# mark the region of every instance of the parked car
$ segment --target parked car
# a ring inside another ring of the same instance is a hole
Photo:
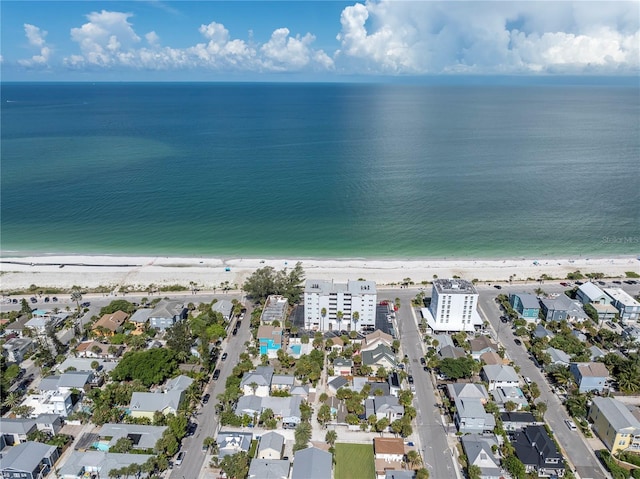
[[[520,339],[516,338],[515,337],[514,342],[515,344],[520,346],[522,343]]]
[[[608,326],[612,329],[616,329],[617,328],[616,324],[611,321],[607,321],[606,324]]]
[[[407,379],[409,384],[414,384],[414,379],[412,375],[408,375]]]
[[[424,365],[422,366],[426,365],[426,359],[423,357],[421,357],[420,360],[421,365]]]
[[[237,335],[238,331],[237,327],[233,329],[232,334],[233,336]]]
[[[574,421],[568,419],[564,421],[571,431],[575,431],[578,429]]]
[[[221,373],[219,369],[216,369],[213,374],[213,380],[217,380],[219,378],[220,374]]]
[[[37,302],[37,298],[35,297],[31,297],[30,299],[31,303],[35,303]]]
[[[499,290],[503,288],[502,287],[501,285],[494,285],[494,288]]]
[[[180,466],[182,463],[185,457],[186,453],[186,451],[181,451],[178,455],[174,463],[176,467],[177,466]]]
[[[202,400],[203,404],[207,404],[210,398],[210,393],[209,395],[208,393],[204,395]]]
[[[224,353],[223,353],[221,357],[221,361],[225,361],[227,359],[228,355],[226,352]]]
[[[81,302],[81,307],[85,308],[90,307],[90,302],[83,302],[82,304]]]

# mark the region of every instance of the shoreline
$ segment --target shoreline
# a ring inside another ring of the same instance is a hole
[[[25,289],[32,285],[44,287],[70,288],[74,285],[90,288],[105,287],[116,288],[175,285],[189,285],[195,283],[199,289],[210,289],[226,283],[238,287],[257,269],[271,265],[276,271],[293,268],[298,261],[302,262],[306,279],[324,279],[342,282],[363,278],[384,285],[399,284],[407,278],[417,284],[439,278],[458,276],[465,279],[486,282],[524,281],[537,280],[543,275],[559,280],[566,279],[567,274],[579,270],[583,273],[601,273],[610,278],[624,278],[627,271],[640,272],[640,261],[636,256],[624,255],[593,257],[523,258],[481,259],[455,258],[409,259],[343,258],[288,258],[284,257],[226,258],[177,256],[72,255],[46,254],[23,256],[17,254],[6,256],[4,252],[0,261],[2,291]]]

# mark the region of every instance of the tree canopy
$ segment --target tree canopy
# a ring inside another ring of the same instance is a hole
[[[475,365],[475,361],[469,357],[455,358],[457,359],[449,358],[445,358],[440,361],[439,370],[450,379],[458,379],[471,377],[473,373]]]
[[[297,262],[293,269],[289,271],[285,268],[280,271],[276,271],[273,267],[269,266],[256,270],[252,275],[248,277],[243,286],[244,291],[255,301],[264,301],[269,295],[278,294],[287,297],[291,303],[295,303],[299,302],[301,294],[301,284],[304,279],[304,272],[301,262]]]
[[[138,380],[143,384],[148,387],[154,384],[160,384],[173,375],[173,373],[177,370],[178,362],[176,353],[172,350],[160,348],[136,352],[127,352],[112,372],[112,378],[117,381],[128,380]]]

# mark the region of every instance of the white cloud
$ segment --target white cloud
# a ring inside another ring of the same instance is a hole
[[[24,24],[25,33],[30,45],[39,48],[39,54],[33,56],[29,59],[22,59],[17,62],[22,66],[29,68],[41,68],[48,67],[49,59],[51,55],[51,48],[46,43],[45,38],[49,32],[40,29],[39,27],[29,24]]]
[[[249,41],[233,38],[224,25],[216,22],[201,25],[198,30],[206,41],[184,48],[161,47],[159,37],[155,31],[147,33],[144,37],[148,46],[139,46],[140,38],[136,33],[130,20],[130,13],[103,11],[99,13],[93,12],[87,16],[89,21],[80,27],[71,29],[71,38],[80,45],[80,54],[71,55],[63,59],[66,65],[73,68],[95,67],[108,68],[122,66],[145,69],[158,70],[193,68],[203,68],[220,71],[300,71],[304,69],[325,70],[333,67],[333,60],[325,53],[312,47],[315,37],[310,34],[291,36],[288,28],[281,28],[274,31],[269,41],[261,46],[255,44],[251,37]]]
[[[567,72],[597,71],[601,73],[639,70],[640,64],[638,49],[639,19],[637,2],[398,2],[391,0],[355,4],[344,9],[341,15],[341,30],[337,37],[342,46],[335,56],[336,65],[343,71],[408,74],[419,74],[457,72],[494,73]]]

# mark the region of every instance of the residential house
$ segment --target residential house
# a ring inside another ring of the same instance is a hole
[[[342,376],[338,376],[328,380],[328,388],[331,393],[335,395],[340,388],[347,387],[350,385],[349,380]]]
[[[455,346],[447,345],[438,349],[438,355],[440,359],[448,358],[452,359],[456,359],[466,357],[466,352],[463,348]]]
[[[545,424],[537,421],[531,412],[517,411],[519,412],[501,412],[500,415],[503,425],[505,431],[518,431],[528,426]]]
[[[334,359],[333,364],[334,374],[344,376],[349,376],[352,374],[353,362],[351,359],[347,359],[342,357],[337,357],[339,358]]]
[[[248,479],[286,479],[289,477],[290,467],[291,463],[287,460],[280,460],[256,458],[251,460],[248,475]]]
[[[307,400],[309,395],[310,390],[309,385],[304,384],[306,385],[295,385],[291,387],[290,394],[293,396],[298,396],[305,400]]]
[[[259,445],[257,457],[261,459],[281,459],[283,455],[284,449],[285,439],[282,435],[272,431],[271,431],[261,436]]]
[[[240,387],[245,395],[254,395],[262,397],[267,397],[270,393],[271,387],[271,383],[274,373],[274,368],[271,366],[258,366],[255,370],[245,373],[242,378],[240,385]]]
[[[373,401],[374,413],[379,420],[385,417],[389,420],[389,424],[398,419],[402,418],[404,414],[404,407],[399,402],[397,397],[393,396],[374,396],[372,400]]]
[[[301,396],[277,397],[268,396],[261,399],[261,410],[270,409],[272,410],[276,419],[281,420],[284,424],[295,427],[301,422],[301,415],[300,406],[302,405],[303,399]]]
[[[387,470],[385,473],[384,479],[416,479],[416,472],[413,470]]]
[[[563,457],[546,431],[545,427],[540,425],[526,427],[520,431],[513,432],[511,436],[511,444],[514,446],[516,455],[524,465],[527,473],[535,472],[540,476],[552,476],[563,477],[565,472]]]
[[[156,411],[160,412],[164,415],[171,413],[175,415],[184,399],[186,389],[193,383],[193,379],[183,375],[181,375],[168,381],[164,387],[154,392],[133,392],[129,407],[131,417],[146,417],[152,420]]]
[[[102,336],[112,336],[118,332],[122,332],[122,326],[129,317],[129,315],[123,311],[119,310],[115,312],[103,315],[100,319],[93,324],[92,329],[95,335]]]
[[[382,344],[390,348],[392,347],[393,343],[393,337],[390,335],[378,329],[364,336],[361,345],[360,351],[368,351],[376,349],[380,344]]]
[[[305,329],[322,331],[355,330],[367,329],[375,327],[377,298],[375,281],[349,281],[345,284],[326,280],[306,280],[304,292],[304,315]]]
[[[496,404],[501,408],[505,408],[508,402],[515,404],[516,410],[520,410],[528,406],[528,402],[522,390],[518,387],[498,387],[491,392]]]
[[[475,327],[482,325],[482,320],[477,311],[478,292],[471,282],[461,279],[436,279],[433,283],[430,308],[421,308],[422,315],[431,329],[435,332],[475,331]]]
[[[0,477],[7,479],[43,479],[54,469],[55,462],[59,459],[58,447],[37,442],[25,442],[18,445],[11,447],[7,452],[3,454],[0,463]]]
[[[55,328],[65,320],[69,315],[69,313],[65,312],[52,313],[51,311],[37,310],[32,310],[32,318],[27,321],[24,326],[32,331],[34,334],[42,336],[46,334],[48,328]]]
[[[537,324],[537,325],[533,331],[533,336],[538,339],[552,339],[555,335],[555,334],[547,329],[541,324]]]
[[[598,314],[598,318],[602,321],[613,319],[618,313],[618,311],[611,303],[613,299],[592,282],[587,282],[582,285],[581,284],[576,292],[576,297],[581,301],[583,305],[588,304],[595,308]]]
[[[87,358],[71,357],[67,357],[61,364],[56,367],[56,371],[61,374],[66,372],[75,371],[89,372],[100,373],[107,373],[112,371],[116,367],[118,363],[114,361],[107,361],[100,359]],[[93,369],[92,365],[95,361],[98,365],[97,369]]]
[[[56,414],[45,414],[47,413],[39,415],[35,418],[36,426],[39,431],[43,431],[51,435],[54,435],[58,434],[64,425],[62,418]]]
[[[277,320],[282,326],[287,319],[288,303],[288,299],[283,296],[277,295],[269,295],[266,301],[261,314],[261,324],[270,324]]]
[[[57,390],[48,390],[38,394],[33,394],[26,396],[21,405],[33,408],[31,416],[35,418],[41,414],[54,414],[66,417],[70,414],[73,408],[72,395],[71,391],[61,392]]]
[[[486,353],[492,352],[497,353],[499,349],[498,345],[492,341],[487,336],[481,335],[469,341],[470,347],[470,351],[471,355],[474,360],[480,360],[482,355]]]
[[[383,344],[380,344],[374,349],[361,352],[362,360],[362,364],[370,367],[375,371],[381,367],[388,371],[396,368],[397,364],[396,357],[391,348]]]
[[[57,478],[62,479],[83,479],[89,477],[103,478],[108,477],[109,471],[136,464],[140,466],[155,456],[146,454],[111,453],[100,451],[73,451],[62,466],[58,468]]]
[[[233,304],[231,301],[224,299],[219,300],[212,304],[211,308],[214,313],[220,313],[225,321],[229,322],[231,320],[233,312]]]
[[[144,450],[153,449],[158,441],[162,436],[164,432],[168,427],[166,426],[159,426],[119,423],[109,423],[102,426],[98,434],[100,438],[100,442],[109,447],[113,447],[120,438],[127,438],[131,441],[133,449]]]
[[[37,430],[37,428],[35,419],[27,418],[0,418],[0,433],[4,439],[4,443],[9,446],[14,446],[28,441],[27,436]]]
[[[173,326],[178,321],[185,319],[188,311],[182,302],[178,301],[163,300],[159,301],[149,316],[150,327],[163,331]]]
[[[463,433],[491,431],[495,426],[495,419],[493,415],[486,412],[484,406],[488,400],[488,395],[484,385],[480,384],[463,383],[447,384],[447,392],[450,399],[454,402],[456,410],[454,417],[454,421],[459,432]]]
[[[292,471],[290,479],[327,479],[333,477],[332,472],[332,466],[333,462],[331,453],[322,450],[314,447],[303,449],[295,452]]]
[[[578,330],[574,329],[571,332],[571,334],[575,337],[581,342],[586,343],[587,341],[587,336],[582,332]]]
[[[131,334],[138,335],[143,333],[149,321],[153,309],[149,308],[143,308],[137,310],[129,319],[130,322],[135,325],[135,330],[132,331]]]
[[[570,364],[570,370],[574,377],[581,393],[595,390],[602,393],[606,382],[609,376],[608,370],[604,364],[599,362],[574,363],[576,362]]]
[[[514,368],[508,365],[485,365],[481,371],[481,378],[489,383],[488,391],[491,391],[499,387],[516,387],[520,384],[520,379]]]
[[[97,341],[92,340],[79,343],[75,349],[79,357],[102,359],[115,359],[121,355],[124,350],[124,346],[120,345],[115,345],[103,344]]]
[[[285,391],[290,392],[294,386],[295,379],[293,375],[283,375],[273,374],[271,381],[271,386],[270,388],[271,392],[278,391]]]
[[[8,361],[20,364],[27,354],[31,352],[34,348],[34,343],[30,338],[26,337],[23,338],[19,337],[14,337],[5,342],[2,347],[6,352]]]
[[[235,414],[238,416],[242,416],[246,415],[257,420],[257,418],[262,412],[262,401],[263,397],[258,396],[249,394],[251,395],[242,395],[238,400],[235,407]]]
[[[597,346],[596,347],[595,345],[588,348],[587,347],[587,351],[590,353],[590,357],[591,361],[594,361],[600,358],[602,358],[608,354]]]
[[[282,334],[283,330],[282,327],[278,327],[270,325],[260,325],[257,334],[257,339],[259,343],[260,353],[262,355],[267,354],[271,359],[277,357],[277,352],[282,346]]]
[[[467,458],[467,464],[470,466],[474,465],[480,468],[480,472],[479,479],[501,479],[503,476],[500,465],[500,461],[493,455],[492,446],[498,447],[498,443],[494,435],[488,436],[473,434],[469,434],[461,437],[463,449]]]
[[[402,470],[402,463],[404,456],[404,442],[402,438],[380,437],[373,438],[374,444],[375,469],[377,479],[384,479],[388,471]]]
[[[639,327],[635,325],[631,325],[624,328],[622,333],[622,337],[628,340],[636,341],[640,341],[640,327]]]
[[[613,398],[596,396],[592,398],[592,404],[587,418],[593,423],[593,429],[612,454],[617,452],[626,450],[640,453],[640,422],[631,412],[625,404]]]
[[[632,322],[640,319],[640,303],[625,291],[619,288],[613,289],[604,289],[604,291],[611,299],[611,303],[618,311],[620,320],[624,322]]]
[[[398,397],[400,392],[402,388],[401,382],[401,377],[397,371],[392,371],[387,378],[387,382],[389,386],[389,394],[392,396]]]
[[[446,346],[456,346],[450,334],[434,334],[432,337],[432,343],[437,351]]]
[[[62,374],[44,377],[40,382],[39,387],[40,392],[51,391],[56,391],[62,393],[71,392],[75,390],[82,392],[84,392],[89,386],[94,377],[93,371],[70,371]]]
[[[571,358],[568,354],[561,350],[553,347],[549,347],[544,351],[549,355],[550,359],[549,365],[554,365],[569,366],[571,362]]]
[[[26,323],[31,319],[25,315],[18,318],[18,319],[5,326],[5,332],[7,336],[14,335],[18,337],[24,337],[24,332],[26,327]]]
[[[497,353],[492,351],[490,352],[484,353],[480,355],[480,361],[487,365],[496,365],[503,364],[504,362],[503,358]]]
[[[540,302],[541,306],[541,311],[546,321],[555,321],[582,322],[589,319],[580,302],[572,299],[565,294],[561,294],[553,298],[542,298]]]
[[[226,456],[235,454],[241,452],[248,452],[250,448],[253,437],[252,433],[233,431],[220,431],[216,439],[218,446],[218,458],[221,459]]]
[[[344,342],[341,338],[337,336],[330,337],[327,341],[331,343],[330,349],[339,353],[343,350],[344,346]]]
[[[539,318],[540,305],[537,297],[529,293],[512,293],[509,297],[509,301],[513,309],[518,313],[519,317],[530,322],[537,322]]]

